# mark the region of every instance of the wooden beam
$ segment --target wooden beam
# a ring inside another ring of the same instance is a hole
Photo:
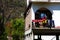
[[[31,29],[33,30],[33,34],[36,35],[58,35],[56,34],[60,35],[60,29]]]

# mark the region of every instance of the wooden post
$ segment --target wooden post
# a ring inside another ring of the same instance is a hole
[[[41,40],[41,35],[38,35],[38,40]]]
[[[59,35],[56,35],[56,40],[59,40]]]

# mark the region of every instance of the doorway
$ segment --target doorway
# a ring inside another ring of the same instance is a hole
[[[35,25],[36,27],[40,27],[38,26],[43,25],[43,27],[50,27],[50,28],[55,26],[54,23],[54,21],[52,19],[52,14],[49,9],[48,9],[44,7],[43,7],[39,9],[35,12],[35,20],[42,20],[42,22],[36,22]],[[41,24],[40,25],[40,23],[41,23]]]

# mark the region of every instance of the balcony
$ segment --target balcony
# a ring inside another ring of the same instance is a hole
[[[35,29],[52,29],[50,28],[54,29],[55,27],[54,21],[52,20],[48,20],[42,19],[44,20],[32,20],[32,28]]]
[[[43,26],[40,27],[32,26],[33,34],[36,35],[58,35],[56,34],[60,35],[60,28],[56,28],[52,27],[51,28],[47,27],[41,27]]]
[[[33,34],[36,35],[58,35],[56,34],[60,35],[60,29],[31,29],[33,30]]]
[[[55,27],[55,25],[54,20],[44,20],[43,18],[43,21],[39,20],[32,20],[32,29],[60,29],[60,26]]]
[[[56,34],[60,35],[60,28],[55,28],[54,23],[53,25],[53,21],[52,23],[51,20],[47,25],[49,26],[43,26],[41,22],[40,23],[39,27],[38,25],[37,27],[35,22],[32,22],[32,28],[34,35],[39,35],[37,34],[41,35],[39,34],[44,35],[56,35]],[[49,25],[50,23],[51,22],[52,25]]]

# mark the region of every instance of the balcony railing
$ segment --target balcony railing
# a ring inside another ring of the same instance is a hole
[[[47,23],[38,22],[36,21],[36,22],[32,22],[32,27],[33,29],[50,29],[55,27],[55,25],[53,20],[47,20]],[[37,22],[37,23],[36,22]]]

